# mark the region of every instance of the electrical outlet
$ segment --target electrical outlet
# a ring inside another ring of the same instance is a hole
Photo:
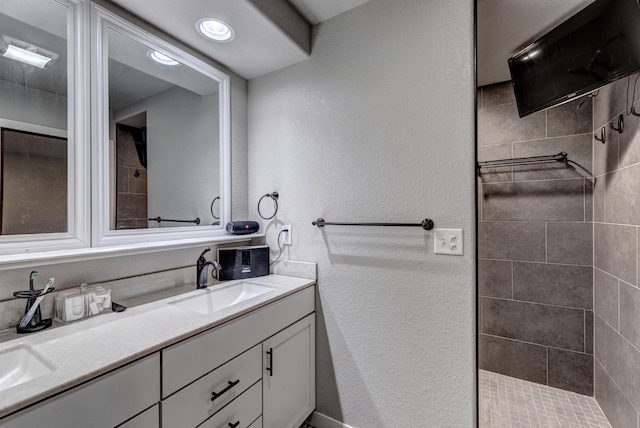
[[[435,229],[434,238],[434,248],[436,254],[459,255],[463,255],[463,229]]]
[[[283,232],[283,236],[282,241],[283,239],[283,245],[286,245],[291,246],[292,244],[292,226],[290,225],[283,225],[281,230],[287,230],[287,232]]]

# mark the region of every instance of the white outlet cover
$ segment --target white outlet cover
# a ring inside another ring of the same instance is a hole
[[[463,255],[463,229],[435,229],[434,238],[434,246],[435,254],[458,255]]]

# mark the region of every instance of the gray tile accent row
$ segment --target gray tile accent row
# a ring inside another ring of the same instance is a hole
[[[488,183],[482,185],[482,217],[484,221],[584,221],[584,179],[572,179],[567,180],[532,181],[501,183]]]
[[[481,334],[479,337],[479,345],[481,350],[478,368],[546,385],[547,381],[547,347]]]
[[[483,332],[487,334],[569,350],[584,352],[585,338],[585,319],[583,310],[577,309],[490,298],[483,298]]]

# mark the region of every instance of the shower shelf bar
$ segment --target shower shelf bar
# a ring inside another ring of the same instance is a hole
[[[561,152],[554,155],[538,156],[517,158],[494,160],[479,162],[477,164],[478,174],[481,168],[492,167],[499,167],[520,165],[540,163],[559,162],[563,163],[566,165],[569,160],[566,152]]]
[[[201,224],[200,223],[200,218],[198,217],[193,220],[183,220],[171,219],[161,218],[160,216],[153,218],[148,218],[149,221],[155,221],[159,223],[163,222],[163,221],[167,222],[188,223],[193,223],[197,225]]]
[[[326,222],[323,218],[319,218],[311,224],[320,228],[329,225],[354,226],[363,226],[404,227],[421,227],[425,230],[429,230],[433,229],[434,225],[434,221],[428,218],[424,219],[421,223],[395,223],[373,222]]]

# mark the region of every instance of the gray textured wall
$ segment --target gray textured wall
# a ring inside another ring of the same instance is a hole
[[[275,190],[280,192],[280,210],[276,219],[264,223],[268,244],[274,247],[282,223],[293,225],[293,244],[282,257],[318,262],[317,387],[317,410],[354,427],[425,426],[438,427],[471,427],[475,419],[474,290],[474,209],[473,143],[474,139],[473,2],[465,1],[374,0],[314,27],[313,55],[307,61],[249,81],[249,198],[252,208],[262,194]],[[414,222],[430,216],[438,227],[464,228],[466,252],[463,257],[433,255],[433,234],[422,229],[325,227],[322,231],[310,224],[319,216],[329,221],[381,221]]]
[[[640,294],[638,278],[638,227],[640,223],[640,206],[638,195],[640,188],[640,118],[625,115],[625,128],[622,134],[612,131],[608,124],[617,124],[617,116],[626,110],[628,79],[622,79],[604,88],[594,100],[594,130],[606,125],[607,137],[606,145],[594,140],[594,165],[596,180],[594,195],[594,272],[595,332],[595,396],[614,428],[637,427],[640,408]],[[632,76],[630,82],[632,87],[636,76]],[[632,89],[629,89],[629,100],[632,100]],[[635,108],[640,108],[639,103],[635,103]]]
[[[506,82],[482,87],[479,92],[478,129],[478,156],[480,161],[555,154],[566,151],[574,169],[569,169],[559,163],[483,169],[479,182],[478,266],[480,305],[480,368],[535,382],[589,395],[593,395],[593,358],[592,207],[592,181],[591,177],[592,165],[592,105],[590,99],[578,110],[577,101],[519,118],[511,83]]]

